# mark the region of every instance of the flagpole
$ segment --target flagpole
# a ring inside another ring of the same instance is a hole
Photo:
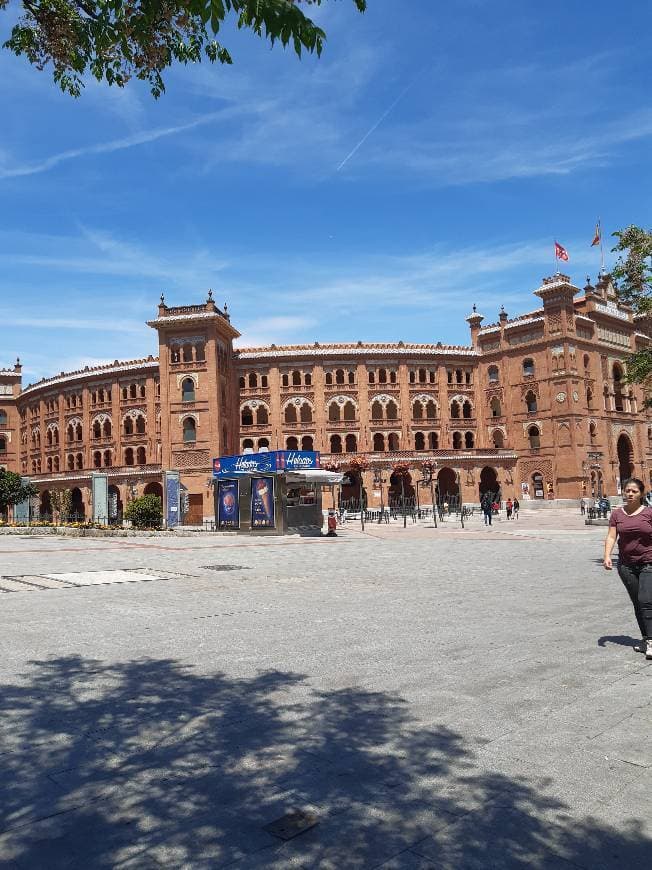
[[[601,221],[599,217],[598,224],[600,240],[600,248],[601,270],[601,277],[604,273],[604,260],[603,245],[602,236]]]

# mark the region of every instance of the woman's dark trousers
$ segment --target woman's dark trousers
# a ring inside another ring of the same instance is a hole
[[[627,565],[621,562],[618,567],[618,572],[632,602],[642,638],[652,638],[652,564],[648,563],[636,565]]]

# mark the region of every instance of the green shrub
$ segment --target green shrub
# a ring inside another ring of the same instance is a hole
[[[125,509],[124,517],[131,522],[134,527],[139,529],[152,528],[158,529],[161,528],[163,516],[162,513],[162,502],[160,497],[153,495],[146,495],[135,499],[128,503]]]

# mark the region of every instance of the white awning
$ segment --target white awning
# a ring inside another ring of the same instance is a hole
[[[330,485],[342,483],[343,474],[338,472],[329,471],[321,469],[305,469],[303,470],[288,470],[284,471],[287,482],[297,482],[318,483],[324,485]]]

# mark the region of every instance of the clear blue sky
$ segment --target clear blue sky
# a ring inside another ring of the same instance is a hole
[[[589,247],[598,215],[606,234],[630,223],[650,225],[652,110],[650,103],[652,7],[648,0],[634,0],[621,8],[606,2],[515,3],[511,0],[403,0],[370,0],[367,15],[359,16],[350,0],[334,0],[315,13],[330,37],[321,60],[297,58],[245,34],[224,34],[236,64],[179,68],[167,75],[167,93],[156,102],[139,82],[124,91],[91,83],[78,101],[59,93],[50,77],[4,51],[0,52],[0,198],[0,366],[23,358],[26,382],[85,364],[156,353],[155,337],[145,325],[163,290],[170,305],[202,302],[210,286],[219,302],[226,301],[245,344],[354,340],[469,342],[464,318],[474,302],[491,322],[503,303],[511,317],[535,306],[531,291],[553,270],[552,241],[556,237],[570,252],[569,272],[577,284],[597,272],[600,257]],[[0,39],[5,39],[16,10],[0,13]]]

